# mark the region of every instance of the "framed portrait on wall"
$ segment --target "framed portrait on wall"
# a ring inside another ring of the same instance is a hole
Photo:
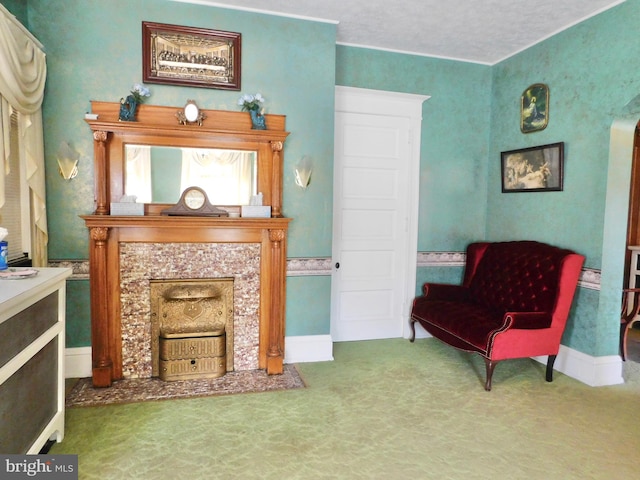
[[[239,33],[148,22],[142,22],[143,55],[143,82],[233,90],[240,90],[241,70],[241,34]]]
[[[501,159],[502,193],[516,192],[562,191],[563,186],[564,142],[502,152]]]
[[[531,133],[545,129],[548,124],[549,114],[549,90],[547,85],[539,83],[530,86],[524,91],[521,97],[521,105],[520,126],[522,133]]]

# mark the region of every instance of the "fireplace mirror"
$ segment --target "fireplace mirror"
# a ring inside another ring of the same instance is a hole
[[[125,196],[135,196],[138,203],[176,203],[185,189],[191,186],[197,186],[205,190],[210,202],[215,205],[248,205],[252,196],[257,194],[257,151],[209,148],[173,147],[127,144],[125,148]]]
[[[138,203],[145,203],[145,215],[159,215],[163,208],[176,203],[186,186],[199,186],[205,190],[213,205],[246,205],[253,194],[262,193],[264,205],[271,206],[272,217],[282,217],[283,145],[288,134],[285,130],[285,117],[281,115],[267,115],[268,130],[252,130],[250,116],[244,112],[234,112],[214,110],[203,110],[203,125],[194,124],[182,125],[175,121],[177,108],[140,104],[135,122],[118,122],[119,103],[92,101],[92,114],[97,115],[97,119],[86,119],[94,133],[96,215],[109,214],[111,202],[118,202],[125,196],[136,196]],[[229,176],[232,170],[243,171],[241,175]]]

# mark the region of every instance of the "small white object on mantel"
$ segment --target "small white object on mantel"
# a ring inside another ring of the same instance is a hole
[[[136,196],[123,196],[120,200],[120,202],[111,202],[110,207],[110,215],[135,216],[140,216],[144,215],[144,203],[136,203]]]
[[[263,206],[263,195],[261,191],[256,195],[252,195],[250,199],[250,205],[245,205],[241,206],[241,216],[247,218],[271,218],[271,206]]]
[[[242,205],[241,208],[241,216],[244,218],[271,218],[271,206],[253,205]]]

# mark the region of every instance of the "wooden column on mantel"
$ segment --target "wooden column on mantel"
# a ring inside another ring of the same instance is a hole
[[[282,215],[282,199],[283,145],[288,134],[285,130],[285,117],[280,115],[266,115],[267,130],[252,130],[249,113],[203,110],[205,117],[202,127],[196,124],[180,125],[175,114],[182,108],[140,105],[136,122],[118,122],[119,102],[92,102],[92,111],[99,118],[87,121],[94,134],[95,212],[91,215],[82,216],[89,231],[93,381],[95,387],[107,387],[123,376],[122,358],[119,245],[125,242],[158,243],[257,243],[261,245],[260,270],[259,368],[266,370],[268,374],[279,374],[283,372],[286,291],[286,258],[288,225],[291,220]],[[124,195],[125,147],[127,143],[135,144],[206,148],[224,148],[252,150],[258,153],[258,191],[262,192],[264,204],[272,207],[272,218],[248,218],[161,216],[160,211],[170,205],[152,204],[145,205],[145,216],[110,216],[110,202],[116,202]]]

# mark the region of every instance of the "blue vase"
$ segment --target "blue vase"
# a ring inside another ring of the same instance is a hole
[[[265,118],[258,110],[249,110],[250,115],[251,117],[252,125],[252,129],[255,129],[262,130],[266,129]]]
[[[8,267],[8,242],[3,240],[4,241],[0,241],[0,270],[6,270]]]
[[[120,103],[121,103],[120,107],[119,118],[120,121],[135,121],[137,111],[138,103],[133,95],[129,95],[125,99],[121,99]]]

